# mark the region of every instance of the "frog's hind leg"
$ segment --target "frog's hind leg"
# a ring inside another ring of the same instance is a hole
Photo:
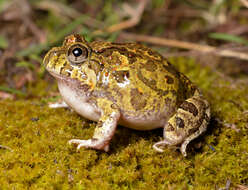
[[[181,153],[185,156],[187,155],[186,150],[187,146],[189,142],[196,138],[205,131],[206,131],[207,125],[209,121],[210,115],[210,110],[208,102],[200,95],[198,91],[192,97],[184,101],[179,107],[175,114],[169,119],[167,123],[164,127],[164,140],[161,141],[154,144],[153,147],[157,152],[163,152],[163,149],[161,147],[168,145],[181,145]]]
[[[180,150],[183,155],[184,156],[186,157],[187,155],[186,150],[187,146],[192,140],[196,138],[204,132],[206,131],[207,125],[208,123],[205,119],[201,125],[198,130],[193,133],[186,138],[181,145]]]

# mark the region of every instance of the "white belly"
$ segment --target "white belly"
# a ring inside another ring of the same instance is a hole
[[[139,114],[126,114],[125,111],[121,114],[121,118],[119,124],[123,125],[123,126],[137,130],[150,130],[163,127],[165,124],[168,118],[164,117],[160,117],[162,116],[158,113],[154,113],[150,115],[149,116],[149,117],[146,116],[141,113]]]
[[[63,82],[58,82],[58,84],[59,90],[62,96],[64,101],[79,114],[84,117],[90,120],[94,121],[98,121],[100,117],[100,113],[98,109],[93,105],[87,102],[87,98],[81,94],[77,94],[77,91],[72,88],[74,87],[71,87]]]

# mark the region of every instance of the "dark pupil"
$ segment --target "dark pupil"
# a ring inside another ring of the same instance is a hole
[[[81,48],[77,48],[73,49],[73,52],[72,52],[75,57],[78,57],[82,55],[82,53],[83,53]]]

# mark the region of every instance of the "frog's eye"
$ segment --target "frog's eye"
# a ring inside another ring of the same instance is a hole
[[[71,46],[68,51],[67,56],[68,60],[72,63],[80,63],[86,60],[88,56],[88,49],[85,47],[79,44],[78,44]]]

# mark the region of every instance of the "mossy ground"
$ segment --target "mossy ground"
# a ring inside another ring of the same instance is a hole
[[[109,153],[86,149],[81,149],[78,153],[75,147],[68,145],[68,140],[75,138],[88,139],[93,134],[95,123],[84,119],[69,109],[50,109],[47,104],[48,92],[56,91],[55,85],[49,87],[43,80],[30,87],[30,91],[34,98],[27,100],[21,98],[16,101],[6,100],[0,102],[0,145],[8,146],[11,150],[0,148],[0,189],[151,189],[217,189],[225,186],[228,179],[232,188],[239,184],[248,185],[248,179],[248,86],[232,85],[218,76],[208,68],[201,68],[193,59],[175,58],[170,61],[175,65],[200,87],[211,105],[212,117],[208,131],[203,136],[192,142],[188,149],[188,157],[184,158],[180,153],[172,148],[166,148],[164,153],[156,153],[151,146],[162,137],[162,129],[146,132],[141,132],[125,128],[119,126],[112,142]]]

